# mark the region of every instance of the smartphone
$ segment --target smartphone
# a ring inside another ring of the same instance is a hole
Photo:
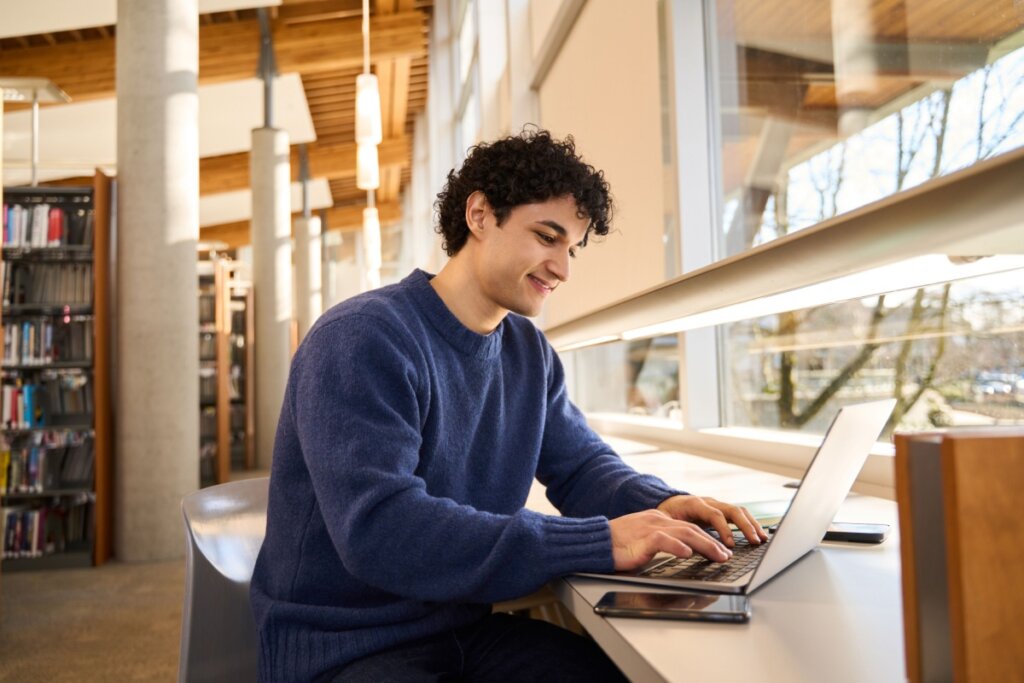
[[[672,619],[740,623],[749,621],[751,614],[748,597],[739,595],[720,595],[697,593],[671,592],[645,592],[613,591],[605,594],[594,608],[595,613],[605,616]]]
[[[822,540],[827,541],[833,541],[876,544],[882,543],[887,537],[890,528],[888,524],[872,523],[833,522],[829,527]],[[764,528],[772,535],[778,529],[778,523]]]
[[[835,541],[876,544],[881,543],[886,539],[889,531],[889,524],[832,522],[823,539],[825,541]]]

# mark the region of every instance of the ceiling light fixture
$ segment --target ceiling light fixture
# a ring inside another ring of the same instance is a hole
[[[369,73],[362,73],[357,76],[356,85],[356,141],[360,144],[369,144],[376,145],[381,143],[383,138],[381,108],[378,80],[376,75]],[[368,61],[368,56],[364,59]]]
[[[356,182],[357,188],[371,192],[379,187],[380,181],[378,150],[376,144],[357,143],[357,175]]]

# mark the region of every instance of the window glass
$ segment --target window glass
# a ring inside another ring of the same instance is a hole
[[[480,104],[475,85],[477,79],[471,75],[466,85],[468,89],[464,107],[459,117],[457,131],[459,160],[464,159],[470,147],[479,142],[480,124]]]
[[[1024,423],[1024,308],[1021,304],[1020,282],[1024,281],[1024,269],[770,316],[723,326],[723,336],[728,340],[724,383],[726,425],[824,431],[840,405],[895,396],[899,401],[888,430],[926,430],[942,427]]]
[[[459,84],[465,85],[472,65],[477,41],[476,11],[475,2],[472,1],[465,3],[461,24],[458,31],[458,46]]]
[[[573,370],[569,384],[570,394],[577,405],[586,413],[616,413],[664,418],[677,422],[681,421],[679,385],[679,348],[676,334],[646,339],[613,343],[562,353],[563,359]]]
[[[708,54],[715,65],[714,119],[718,152],[717,259],[736,254],[1024,145],[1024,15],[1009,1],[896,0],[884,3],[865,0],[721,0],[709,4]],[[824,431],[839,405],[886,396],[899,399],[891,429],[921,430],[943,426],[1024,422],[1024,273],[1017,271],[775,315],[720,327],[723,425]]]
[[[1008,0],[896,0],[884,3],[865,0],[721,0],[711,4],[709,45],[716,67],[717,117],[720,155],[719,257],[729,256],[1024,144],[1024,15]]]

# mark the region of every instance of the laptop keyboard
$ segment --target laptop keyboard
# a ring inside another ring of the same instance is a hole
[[[763,542],[759,545],[751,545],[744,537],[738,537],[734,549],[732,558],[724,563],[713,562],[697,554],[689,558],[674,558],[660,564],[655,565],[642,572],[642,576],[654,578],[672,578],[724,582],[730,582],[735,580],[754,569],[767,549],[769,542]]]

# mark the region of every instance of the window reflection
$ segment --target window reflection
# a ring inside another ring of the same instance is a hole
[[[722,169],[721,250],[724,255],[734,254],[1024,144],[1024,17],[1009,0],[871,2],[867,0],[757,0],[726,0],[716,3],[715,34],[711,38],[717,54]]]
[[[583,411],[589,413],[621,413],[670,419],[676,422],[681,421],[679,398],[679,357],[678,338],[675,334],[647,339],[614,343],[583,349],[565,354],[573,369],[574,380],[570,383],[572,398]]]

